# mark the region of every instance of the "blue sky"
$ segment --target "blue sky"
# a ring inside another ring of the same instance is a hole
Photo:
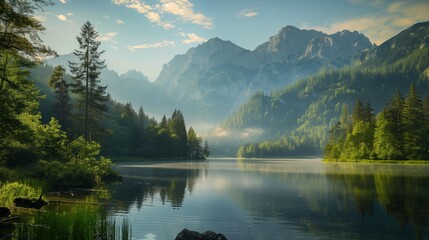
[[[139,70],[154,81],[165,63],[172,59],[176,54],[183,54],[189,49],[213,37],[229,40],[242,47],[251,50],[266,41],[283,27],[289,24],[304,29],[314,29],[329,33],[333,33],[346,29],[362,32],[374,43],[379,44],[415,23],[429,20],[429,2],[425,0],[396,1],[392,0],[53,0],[55,5],[38,12],[36,17],[42,22],[46,30],[41,36],[45,43],[61,54],[71,53],[77,46],[76,38],[84,21],[90,21],[99,33],[102,49],[106,51],[104,55],[109,68],[121,73],[131,69]]]

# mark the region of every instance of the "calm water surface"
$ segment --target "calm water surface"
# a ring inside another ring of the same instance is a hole
[[[200,231],[210,230],[223,233],[229,240],[270,239],[429,239],[429,166],[415,166],[379,164],[329,164],[313,159],[258,160],[209,159],[203,162],[171,162],[125,163],[119,165],[119,171],[124,177],[124,181],[111,187],[112,193],[111,204],[108,210],[112,215],[120,218],[127,217],[133,226],[133,239],[165,239],[172,240],[184,228]]]

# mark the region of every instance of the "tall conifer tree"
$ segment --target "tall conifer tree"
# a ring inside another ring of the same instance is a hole
[[[53,106],[53,111],[56,117],[63,128],[63,129],[67,129],[69,126],[69,118],[71,107],[69,94],[68,85],[64,78],[65,73],[65,69],[61,66],[56,66],[52,75],[49,82],[49,86],[54,90],[57,101]]]
[[[408,93],[404,101],[404,105],[402,114],[403,120],[402,118],[404,129],[404,150],[407,155],[406,157],[409,159],[416,159],[422,157],[422,152],[425,146],[422,146],[424,137],[423,134],[424,132],[422,126],[424,125],[424,121],[423,104],[420,97],[418,95],[414,84],[412,84],[409,89]]]
[[[74,51],[74,55],[78,58],[79,62],[75,63],[69,61],[69,66],[72,73],[75,84],[72,84],[73,90],[71,91],[79,96],[77,108],[83,112],[83,116],[84,136],[87,141],[90,141],[93,133],[97,130],[97,122],[107,110],[106,104],[108,97],[106,94],[106,87],[100,85],[100,74],[102,69],[106,67],[105,61],[100,59],[100,56],[105,52],[99,50],[100,42],[97,41],[98,33],[89,21],[82,26],[80,35],[76,37],[79,44],[79,49]]]

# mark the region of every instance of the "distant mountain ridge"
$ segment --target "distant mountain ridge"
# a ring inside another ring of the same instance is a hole
[[[377,114],[389,101],[397,89],[405,96],[411,84],[415,84],[421,97],[429,94],[429,22],[415,24],[378,46],[360,53],[359,58],[361,62],[353,67],[323,71],[309,77],[302,79],[291,85],[267,94],[259,93],[254,95],[231,115],[221,126],[223,136],[236,136],[251,129],[255,134],[251,135],[247,134],[244,139],[235,139],[234,142],[242,141],[241,144],[251,141],[271,140],[247,147],[261,146],[260,150],[255,150],[257,156],[263,157],[267,148],[276,149],[271,156],[282,156],[286,153],[292,154],[319,154],[327,140],[329,129],[337,122],[345,106],[351,111],[354,103],[358,98],[364,102],[369,101]],[[213,136],[220,135],[216,132],[212,132]],[[215,138],[209,140],[223,142]]]
[[[313,74],[324,68],[339,68],[351,63],[357,54],[366,49],[372,48],[372,44],[367,37],[357,32],[344,31],[329,35],[315,30],[302,30],[292,26],[286,26],[275,35],[252,51],[240,47],[229,41],[225,41],[218,38],[213,38],[198,46],[190,49],[184,54],[175,56],[169,63],[164,65],[162,70],[155,83],[163,89],[170,98],[177,99],[180,105],[189,106],[194,109],[205,109],[195,116],[205,120],[213,120],[218,121],[230,114],[234,109],[245,101],[253,94],[258,91],[267,92],[283,87],[293,82],[297,79]]]
[[[262,92],[267,93],[286,86],[296,80],[318,72],[322,69],[340,68],[353,62],[361,52],[365,50],[369,52],[373,46],[367,37],[360,33],[345,30],[334,34],[328,34],[314,30],[304,30],[291,26],[286,26],[268,40],[251,51],[238,46],[230,41],[225,41],[219,38],[213,38],[195,47],[191,48],[184,54],[177,55],[164,66],[155,82],[151,83],[143,73],[133,70],[120,75],[112,70],[104,69],[101,74],[102,84],[109,85],[107,90],[113,98],[123,102],[130,102],[136,107],[142,105],[146,112],[156,116],[160,116],[177,108],[182,109],[188,118],[197,121],[216,124],[223,120],[251,97],[255,92]],[[46,61],[51,65],[68,65],[68,61],[77,61],[72,53]]]

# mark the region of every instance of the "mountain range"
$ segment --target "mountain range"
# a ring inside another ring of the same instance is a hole
[[[357,32],[344,31],[329,35],[315,30],[302,30],[292,26],[286,26],[275,35],[252,51],[240,47],[229,41],[225,41],[218,38],[214,38],[194,48],[189,49],[185,54],[175,56],[169,63],[165,64],[155,84],[165,90],[168,97],[177,100],[180,106],[189,106],[193,109],[198,109],[196,117],[206,121],[218,122],[226,117],[256,92],[261,91],[267,93],[291,83],[298,79],[315,73],[322,69],[340,68],[353,62],[357,55],[364,50],[372,48],[372,44],[367,37]]]
[[[429,22],[415,24],[380,45],[361,52],[352,65],[339,69],[322,70],[316,74],[302,79],[286,87],[278,89],[268,94],[260,93],[255,94],[245,103],[241,106],[222,124],[221,128],[211,132],[215,137],[209,141],[223,143],[229,138],[235,144],[242,144],[252,142],[257,144],[247,145],[245,152],[257,152],[258,156],[267,156],[267,151],[272,156],[320,154],[329,136],[329,129],[339,121],[340,114],[348,108],[349,115],[357,99],[369,103],[377,114],[390,100],[397,90],[405,97],[411,84],[415,85],[421,98],[429,95]],[[229,154],[234,153],[238,149],[232,149]]]
[[[149,82],[143,74],[135,70],[120,74],[106,68],[101,72],[102,84],[108,85],[108,90],[113,98],[122,102],[131,102],[136,109],[141,105],[147,114],[159,117],[176,109],[181,109],[191,125],[200,132],[218,126],[207,133],[207,137],[214,147],[225,150],[220,154],[234,155],[240,145],[249,142],[265,141],[266,145],[274,144],[291,149],[301,149],[308,153],[319,154],[327,140],[329,129],[338,119],[344,106],[351,108],[356,99],[370,102],[376,111],[386,104],[397,88],[404,96],[411,83],[415,83],[423,96],[429,88],[429,22],[415,24],[378,46],[374,46],[363,34],[346,30],[332,34],[328,34],[313,30],[304,30],[288,25],[252,51],[242,48],[231,42],[216,38],[189,49],[185,54],[177,55],[164,66],[155,82]],[[74,56],[70,54],[46,61],[51,65],[67,65],[67,61],[73,61]],[[197,123],[205,123],[207,127],[202,127]]]
[[[266,93],[288,85],[296,80],[315,73],[322,69],[336,69],[353,63],[362,51],[372,49],[373,45],[366,36],[360,33],[345,30],[331,35],[316,30],[304,30],[291,26],[286,26],[268,40],[251,51],[238,46],[234,43],[217,38],[213,38],[204,43],[190,49],[185,54],[177,55],[164,66],[155,82],[149,82],[143,74],[134,70],[121,74],[109,69],[104,69],[101,74],[102,84],[108,85],[108,91],[114,99],[124,102],[131,102],[134,107],[144,106],[145,112],[160,117],[176,108],[182,110],[187,117],[195,122],[202,122],[212,124],[218,123],[232,114],[241,104],[245,102],[255,93],[260,91]],[[68,61],[77,61],[72,53],[55,58],[47,60],[47,64],[68,66]]]

